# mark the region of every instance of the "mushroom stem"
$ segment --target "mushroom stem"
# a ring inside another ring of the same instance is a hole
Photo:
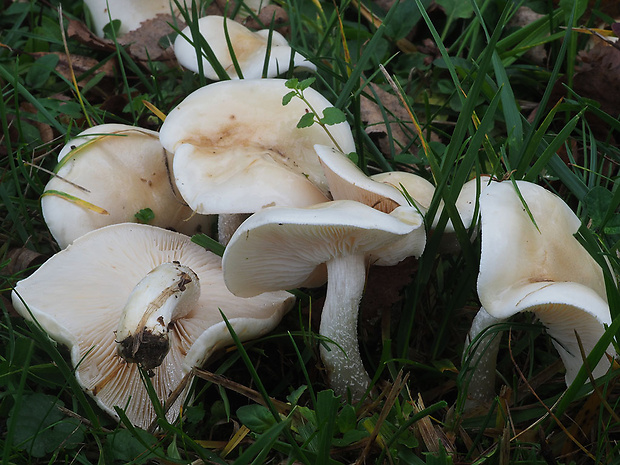
[[[466,383],[468,387],[465,408],[469,409],[491,400],[495,394],[495,367],[501,339],[501,333],[488,330],[490,326],[504,322],[505,319],[492,317],[482,306],[474,318],[471,328],[467,336],[463,358],[463,362],[468,371]],[[484,331],[487,331],[474,345],[470,344]]]
[[[370,378],[363,365],[359,350],[357,334],[357,326],[359,306],[363,292],[365,282],[367,261],[364,254],[337,257],[327,262],[328,280],[328,286],[326,298],[322,313],[319,333],[335,344],[321,345],[320,349],[323,362],[327,370],[330,384],[338,395],[346,395],[348,388],[353,399],[357,400],[361,398],[370,383]]]
[[[187,314],[196,303],[200,295],[200,286],[198,276],[188,267],[176,262],[160,264],[145,276],[135,287],[131,293],[123,310],[116,335],[118,354],[129,363],[137,363],[148,370],[158,367],[163,361],[169,350],[168,332],[172,323]]]
[[[234,233],[238,228],[250,215],[249,213],[247,214],[240,213],[226,214],[220,213],[218,216],[218,240],[222,245],[226,246]]]

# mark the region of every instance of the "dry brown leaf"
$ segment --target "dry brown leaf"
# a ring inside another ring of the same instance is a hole
[[[170,62],[175,58],[171,46],[164,47],[160,46],[160,40],[174,31],[170,24],[174,24],[174,18],[168,14],[160,14],[154,18],[143,22],[139,28],[116,39],[120,45],[126,47],[130,56],[139,63],[146,66],[149,60],[156,61]],[[76,20],[69,20],[67,36],[93,49],[111,52],[116,49],[113,41],[98,37],[81,22]],[[177,20],[177,26],[180,30],[186,26],[183,22]]]
[[[83,74],[88,72],[93,68],[99,64],[99,61],[91,57],[79,55],[71,55],[71,65],[75,74],[79,86],[82,87],[98,74],[103,72],[106,77],[114,77],[115,73],[115,63],[110,60],[105,63],[94,73],[80,79]],[[38,58],[50,54],[54,54],[58,56],[59,60],[55,70],[65,78],[71,81],[71,75],[69,61],[66,54],[62,52],[37,52],[32,54],[33,57]]]
[[[67,37],[77,40],[80,43],[93,49],[106,51],[110,51],[114,50],[114,44],[109,40],[98,37],[91,31],[88,28],[83,22],[69,18],[68,22],[67,33]]]
[[[273,23],[273,29],[287,38],[290,34],[289,19],[288,15],[284,9],[277,5],[267,5],[259,11],[257,22],[252,16],[248,16],[244,19],[239,17],[235,19],[246,27],[257,30],[260,29],[269,28]]]
[[[415,129],[405,108],[403,108],[397,96],[385,91],[375,84],[371,83],[367,94],[372,96],[372,90],[376,94],[376,100],[380,101],[385,110],[392,138],[396,147],[397,152],[409,145],[415,133]],[[362,120],[366,125],[365,133],[377,135],[381,151],[385,155],[390,155],[390,150],[387,126],[379,105],[370,98],[362,96],[360,107]],[[412,146],[408,152],[417,153],[417,146]]]
[[[124,35],[118,38],[119,44],[126,46],[129,54],[136,60],[146,65],[149,60],[154,61],[161,61],[165,62],[175,60],[174,52],[171,43],[164,47],[159,44],[162,38],[174,32],[174,30],[170,24],[174,24],[174,18],[169,14],[160,14],[146,21],[142,22],[139,28]],[[182,30],[186,25],[181,21],[177,21],[177,27]]]

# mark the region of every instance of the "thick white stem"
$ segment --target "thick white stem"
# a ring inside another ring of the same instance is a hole
[[[328,277],[328,285],[327,294],[322,314],[319,333],[335,343],[327,343],[328,348],[322,345],[320,349],[323,362],[327,370],[331,386],[338,395],[345,395],[349,389],[354,400],[360,399],[370,383],[370,379],[364,368],[359,351],[357,332],[357,326],[359,306],[365,284],[366,268],[366,259],[364,255],[351,255],[332,259],[327,263]]]
[[[485,309],[481,308],[474,318],[466,340],[463,358],[464,365],[470,372],[467,377],[469,383],[465,408],[469,409],[490,401],[495,396],[495,367],[501,339],[501,333],[490,330],[477,341],[475,345],[470,347],[471,342],[480,334],[491,326],[505,321],[505,319],[496,318],[487,313]]]
[[[223,245],[227,245],[231,238],[234,233],[238,228],[251,214],[218,214],[218,241]]]
[[[198,277],[191,269],[176,262],[160,264],[150,272],[135,287],[129,297],[123,310],[116,334],[118,354],[130,363],[138,363],[146,369],[153,369],[161,364],[169,349],[168,333],[171,323],[187,314],[198,300],[200,293],[200,286]]]

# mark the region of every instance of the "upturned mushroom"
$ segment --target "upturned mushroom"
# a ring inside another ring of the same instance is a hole
[[[332,138],[317,124],[303,128],[296,127],[300,118],[310,110],[302,99],[293,99],[285,107],[281,101],[290,90],[281,79],[243,80],[212,83],[192,93],[169,113],[160,131],[160,139],[163,146],[174,155],[173,170],[179,191],[191,208],[199,214],[249,214],[268,206],[307,206],[329,200],[327,182],[313,146],[317,144],[332,146],[338,145],[343,151],[354,151],[354,143],[350,127],[347,122],[328,126]],[[332,105],[318,92],[308,87],[303,95],[315,111],[320,113]],[[232,233],[220,233],[220,241],[225,243]],[[238,224],[232,221],[234,230]]]
[[[353,399],[360,399],[369,386],[370,380],[360,356],[357,335],[358,308],[363,292],[367,268],[370,264],[386,266],[393,265],[410,256],[419,256],[423,251],[425,239],[421,216],[413,207],[400,206],[389,215],[357,202],[340,200],[303,208],[272,207],[257,212],[244,222],[231,238],[223,257],[224,278],[227,286],[236,295],[249,298],[264,291],[318,286],[324,282],[326,268],[328,281],[327,293],[321,317],[320,334],[329,341],[321,346],[321,355],[327,371],[330,384],[338,395],[345,395],[349,390]]]
[[[585,353],[589,354],[611,320],[606,294],[603,270],[574,236],[580,226],[580,220],[560,198],[541,187],[524,181],[516,181],[523,202],[510,182],[493,182],[485,189],[480,198],[482,246],[478,284],[478,293],[482,308],[469,335],[469,342],[492,324],[505,321],[517,313],[526,311],[533,312],[545,327],[566,368],[565,380],[569,385],[583,363],[575,331],[579,334]],[[492,396],[495,357],[483,357],[479,362],[480,351],[470,347],[473,357],[466,356],[473,372],[469,384],[468,397],[470,404],[484,402]],[[595,377],[603,375],[610,366],[605,357],[592,369]],[[611,345],[607,352],[614,357],[615,353]]]
[[[29,277],[17,283],[12,295],[14,307],[25,319],[34,320],[56,341],[69,347],[77,379],[81,385],[107,413],[116,418],[115,406],[124,409],[127,416],[134,425],[145,428],[155,419],[155,412],[140,376],[140,365],[148,372],[159,400],[164,403],[196,365],[200,366],[219,348],[234,343],[220,312],[224,314],[241,340],[255,338],[273,329],[294,303],[294,298],[286,292],[267,293],[248,299],[236,297],[226,289],[223,279],[220,258],[195,244],[187,236],[148,225],[134,224],[116,224],[93,231],[77,239],[66,249],[53,256]],[[182,394],[169,408],[167,418],[172,422],[178,415],[185,398]]]
[[[46,185],[41,201],[43,215],[49,230],[62,249],[75,239],[89,231],[111,224],[127,222],[137,222],[136,214],[149,208],[154,215],[149,224],[178,231],[190,235],[210,228],[211,218],[194,214],[176,190],[170,167],[173,156],[160,145],[158,133],[142,128],[120,124],[105,124],[89,128],[67,143],[58,156],[57,174]]]
[[[301,55],[293,51],[284,37],[278,31],[261,30],[254,32],[235,21],[216,15],[211,15],[198,19],[198,25],[199,31],[219,63],[231,79],[236,79],[240,78],[234,65],[233,54],[244,79],[257,79],[263,77],[275,77],[288,71],[291,64],[295,68],[302,68],[309,71],[316,71],[316,66]],[[175,55],[182,66],[196,73],[200,73],[199,58],[202,63],[202,72],[205,77],[214,80],[220,79],[216,71],[205,56],[197,56],[197,50],[201,49],[192,34],[191,27],[187,26],[175,40],[174,45]],[[262,75],[265,67],[265,76]]]

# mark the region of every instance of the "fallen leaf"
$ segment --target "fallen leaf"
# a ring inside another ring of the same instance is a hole
[[[415,136],[415,129],[407,111],[402,105],[398,97],[380,88],[378,85],[371,83],[370,88],[366,93],[369,97],[362,96],[360,107],[362,121],[366,124],[366,133],[376,135],[378,140],[380,149],[384,155],[391,155],[387,125],[388,124],[397,154],[407,147]],[[408,151],[414,154],[418,152],[418,146],[411,146]],[[382,104],[387,117],[387,121],[385,120],[377,100]],[[376,96],[376,100],[372,99],[373,91]]]
[[[116,73],[115,61],[109,60],[102,65],[93,73],[85,77],[84,74],[90,71],[100,63],[97,59],[90,57],[79,55],[71,55],[71,65],[75,74],[79,86],[82,87],[88,83],[93,78],[100,73],[104,73],[105,77],[114,77]],[[36,52],[31,55],[36,58],[50,54],[54,54],[58,56],[59,60],[55,70],[65,78],[71,81],[71,76],[69,60],[64,52]]]
[[[118,38],[119,44],[127,47],[128,53],[137,61],[147,66],[149,60],[156,61],[169,62],[176,59],[174,53],[171,42],[166,42],[166,37],[175,32],[171,25],[175,23],[175,19],[169,14],[159,14],[153,18],[141,23],[140,27]],[[185,23],[177,20],[176,27],[181,30],[185,27]]]

